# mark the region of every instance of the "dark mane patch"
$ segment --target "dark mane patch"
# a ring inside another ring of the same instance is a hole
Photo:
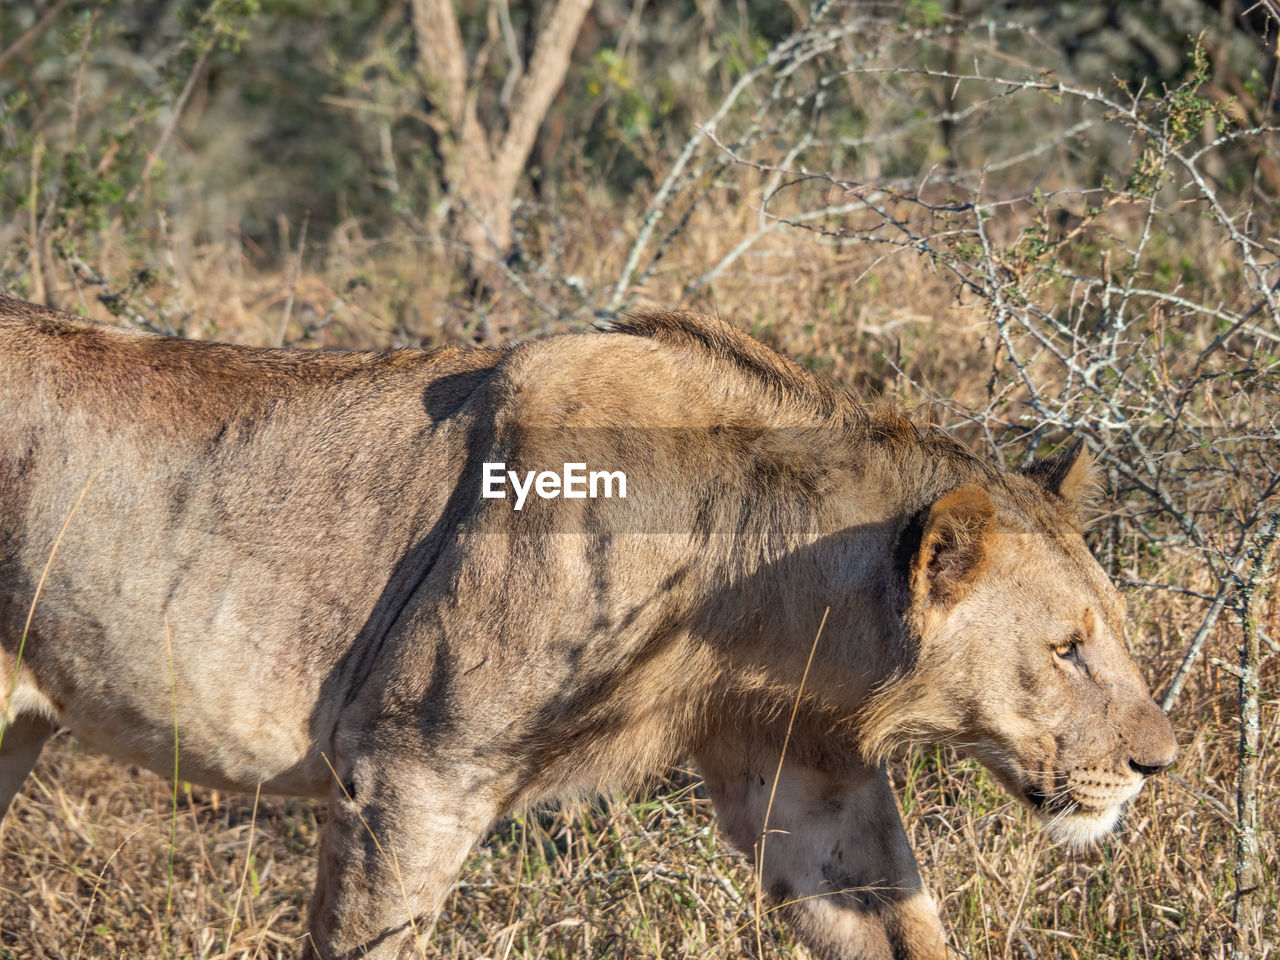
[[[673,346],[694,348],[774,393],[779,400],[789,399],[803,403],[822,416],[829,416],[841,408],[854,406],[853,397],[844,390],[821,379],[803,367],[717,318],[697,313],[666,311],[649,311],[628,315],[622,319],[599,325],[604,331],[648,338]]]
[[[969,448],[940,427],[919,421],[897,403],[883,399],[861,398],[848,388],[824,379],[718,318],[691,312],[654,310],[636,313],[617,320],[596,324],[602,331],[647,338],[707,357],[719,375],[737,378],[748,390],[754,388],[784,409],[803,410],[819,425],[893,449],[908,475],[916,476],[923,497],[932,497],[963,482],[976,482],[988,488],[1002,486],[1029,511],[1035,512],[1035,504],[1008,483],[1001,471],[973,453]]]

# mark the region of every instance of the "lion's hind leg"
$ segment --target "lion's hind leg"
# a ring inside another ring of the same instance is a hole
[[[37,761],[44,744],[55,731],[57,726],[43,716],[19,714],[10,718],[7,723],[0,719],[0,793],[0,819],[2,819],[12,800],[16,796],[28,774]]]

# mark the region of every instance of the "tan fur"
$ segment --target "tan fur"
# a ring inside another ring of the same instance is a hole
[[[469,848],[497,818],[521,805],[638,781],[687,753],[698,761],[729,837],[760,861],[764,883],[818,957],[931,960],[945,955],[937,913],[919,877],[878,758],[895,742],[916,734],[959,742],[1077,841],[1107,829],[1143,776],[1172,761],[1174,740],[1123,647],[1123,605],[1082,542],[1072,503],[1088,465],[1077,454],[1023,476],[998,470],[891,408],[864,405],[718,320],[686,314],[645,314],[609,333],[560,336],[503,350],[336,354],[240,348],[129,334],[0,297],[0,705],[9,719],[0,746],[0,803],[7,806],[55,725],[127,761],[170,772],[177,692],[181,777],[215,786],[329,797],[307,955],[327,958],[408,956],[427,933]],[[531,500],[523,510],[480,496],[483,462],[554,471],[568,460],[627,473],[627,500]],[[764,840],[766,813],[793,703],[800,704]],[[1063,636],[1080,639],[1079,656],[1053,653]],[[46,564],[49,569],[23,646],[22,633]]]

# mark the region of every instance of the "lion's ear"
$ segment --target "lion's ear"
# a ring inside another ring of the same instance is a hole
[[[1072,506],[1076,506],[1092,498],[1098,490],[1094,459],[1084,446],[1082,441],[1077,440],[1067,449],[1061,453],[1032,464],[1022,472],[1047,491],[1064,499]]]
[[[913,597],[930,602],[948,604],[956,602],[965,595],[986,565],[989,547],[989,536],[995,525],[996,511],[987,493],[978,486],[966,484],[944,495],[929,508],[921,529],[919,545],[910,563],[910,583]]]

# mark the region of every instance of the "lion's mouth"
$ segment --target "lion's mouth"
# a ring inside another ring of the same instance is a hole
[[[1079,783],[1074,775],[1068,775],[1062,787],[1050,793],[1038,787],[1024,784],[1020,793],[1044,824],[1045,828],[1056,840],[1076,849],[1084,849],[1098,842],[1116,829],[1122,818],[1126,803],[1135,790],[1091,790]]]
[[[1028,805],[1040,815],[1046,817],[1068,816],[1080,812],[1093,812],[1086,808],[1093,806],[1082,802],[1068,786],[1067,777],[1062,775],[1046,789],[1024,781],[1019,792]]]
[[[1049,791],[1023,779],[1019,791],[1028,804],[1036,811],[1050,815],[1064,815],[1079,814],[1096,816],[1108,814],[1113,808],[1122,806],[1141,789],[1141,780],[1128,782],[1116,777],[1107,777],[1096,774],[1082,775],[1073,771],[1056,775]]]
[[[1068,769],[1032,771],[1021,764],[1010,763],[1007,755],[994,754],[978,744],[972,754],[996,774],[1013,796],[1024,800],[1054,839],[1076,849],[1088,848],[1114,831],[1120,822],[1127,803],[1141,789],[1141,777],[1125,777],[1100,764],[1082,765]]]

